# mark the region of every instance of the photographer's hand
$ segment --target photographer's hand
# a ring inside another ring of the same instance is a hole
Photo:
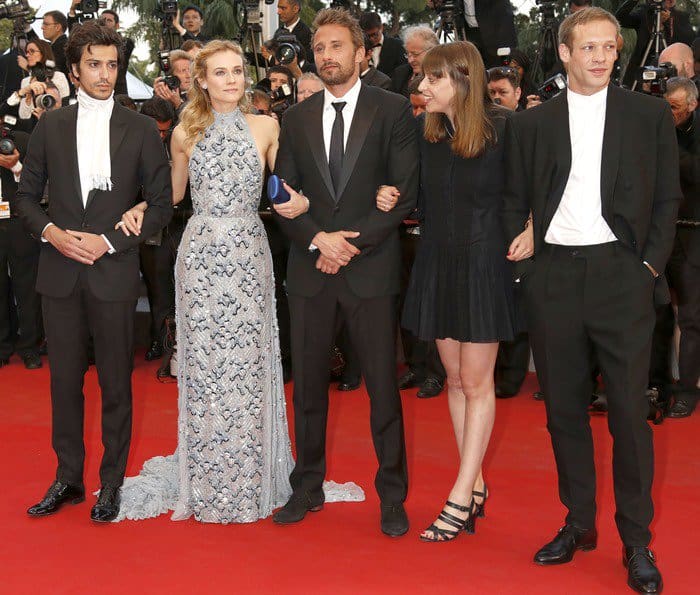
[[[18,162],[20,157],[19,153],[16,148],[11,155],[0,154],[0,166],[10,170],[15,167]]]
[[[283,182],[284,187],[290,195],[290,200],[285,203],[277,204],[272,205],[276,212],[283,217],[289,219],[293,219],[308,211],[310,206],[309,199],[296,191]]]
[[[70,233],[59,228],[55,225],[50,225],[44,230],[43,237],[57,249],[61,254],[78,262],[91,265],[95,262],[96,258],[88,245]],[[102,243],[106,253],[107,247],[103,239],[98,236],[96,236]]]
[[[181,24],[181,16],[179,6],[178,8],[175,17],[173,20],[173,25],[180,35],[183,36],[186,34],[186,30]]]
[[[24,71],[28,71],[28,65],[27,58],[23,56],[18,56],[17,59],[17,63],[20,68]]]
[[[154,93],[159,97],[171,103],[175,108],[177,110],[183,102],[180,96],[179,91],[170,89],[164,82],[161,77],[154,82]]]
[[[534,94],[527,96],[527,100],[526,109],[529,109],[537,106],[541,104],[542,102],[539,96]]]
[[[392,186],[383,185],[378,187],[376,199],[378,209],[384,212],[389,212],[395,207],[400,197],[400,192],[396,187]]]

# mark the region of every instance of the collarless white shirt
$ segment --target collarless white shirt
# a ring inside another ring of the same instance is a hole
[[[350,129],[357,104],[361,87],[361,81],[358,77],[358,79],[351,89],[342,97],[336,97],[324,88],[324,105],[322,115],[323,136],[326,154],[327,159],[329,156],[331,137],[333,124],[336,116],[336,110],[331,103],[343,102],[347,102],[342,111],[344,127],[344,133],[343,146],[346,147]]]
[[[602,216],[601,173],[602,149],[606,115],[607,87],[589,96],[578,94],[567,88],[567,94],[571,151],[571,170],[561,200],[545,235],[545,241],[550,244],[580,246],[606,243],[618,240]]]

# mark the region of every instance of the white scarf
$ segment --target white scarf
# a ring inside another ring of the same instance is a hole
[[[110,119],[114,105],[113,94],[109,99],[101,100],[91,97],[80,88],[77,93],[78,103],[78,110],[76,136],[79,170],[84,204],[91,189],[112,190],[111,171],[110,142]]]

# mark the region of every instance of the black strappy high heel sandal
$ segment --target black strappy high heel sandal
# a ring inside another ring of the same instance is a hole
[[[474,503],[473,498],[469,506],[465,506],[454,503],[448,500],[445,507],[441,512],[437,519],[454,528],[450,529],[439,528],[433,523],[424,532],[431,532],[433,536],[420,535],[421,540],[427,542],[446,542],[454,540],[463,530],[469,534],[473,534],[475,530]],[[453,515],[444,509],[449,507],[462,512],[467,512],[468,516],[463,519]]]
[[[475,507],[474,513],[477,518],[485,518],[485,504],[489,494],[488,489],[484,482],[483,492],[476,491],[472,491],[473,500]],[[482,498],[481,504],[474,500],[475,497]]]

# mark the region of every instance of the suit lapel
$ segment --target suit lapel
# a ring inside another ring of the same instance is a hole
[[[571,169],[571,140],[569,122],[568,104],[565,91],[552,100],[552,119],[547,121],[549,143],[554,147],[555,160],[552,184],[552,190],[548,197],[543,219],[543,234],[547,230],[560,203]]]
[[[343,165],[341,178],[336,199],[337,202],[341,198],[344,190],[352,174],[377,109],[377,105],[371,103],[367,96],[367,87],[363,84],[361,88],[350,129],[347,143],[343,160]]]
[[[306,102],[314,102],[311,106],[309,117],[307,121],[313,123],[306,128],[307,134],[312,155],[330,195],[335,199],[335,194],[328,164],[323,135],[323,117],[324,93],[322,92],[306,100]]]
[[[126,109],[115,103],[110,120],[110,156],[112,176],[114,176],[113,168],[116,161],[116,154],[123,140],[126,133],[127,127],[122,116],[121,110]],[[86,211],[98,191],[92,188],[88,195],[85,207]]]
[[[70,174],[73,178],[75,194],[81,208],[83,208],[82,195],[79,171],[78,167],[77,144],[76,138],[77,134],[77,113],[78,105],[70,106],[61,111],[63,116],[61,123],[61,134],[64,140],[66,150],[70,164]]]
[[[611,226],[612,222],[611,213],[621,148],[621,132],[620,123],[622,119],[621,107],[619,100],[619,89],[613,85],[609,85],[606,106],[605,123],[601,161],[601,191],[602,215]]]

